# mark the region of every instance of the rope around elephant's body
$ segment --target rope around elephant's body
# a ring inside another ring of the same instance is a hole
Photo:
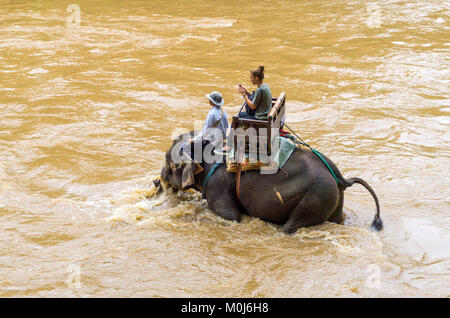
[[[284,127],[285,125],[288,129],[290,131],[294,134],[297,139],[296,141],[294,138],[293,142],[298,144],[303,145],[307,147],[323,161],[333,176],[337,184],[339,184],[338,180],[333,170],[322,156],[322,154],[318,151],[312,148],[312,147],[302,140],[302,138],[295,133],[286,123],[284,123]]]
[[[203,182],[201,191],[202,193],[202,199],[206,199],[206,187],[208,183],[209,180],[215,171],[223,162],[223,158],[220,159],[220,160],[216,162],[212,168],[208,173]]]

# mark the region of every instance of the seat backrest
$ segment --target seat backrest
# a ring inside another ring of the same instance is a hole
[[[270,123],[271,128],[281,128],[281,121],[283,117],[285,114],[285,107],[286,93],[282,92],[277,99],[268,116],[268,120],[271,124]]]
[[[254,138],[246,137],[246,152],[249,148],[247,143],[253,140],[259,144],[260,141],[263,142],[263,147],[267,147],[269,154],[271,150],[271,142],[273,137],[271,133],[271,128],[281,128],[281,121],[285,113],[285,105],[286,95],[283,91],[278,98],[272,98],[273,107],[269,113],[267,120],[243,119],[238,117],[238,115],[233,116],[232,123],[231,127],[235,129],[241,126],[245,130],[249,128],[254,128],[256,131],[256,135]],[[260,140],[257,138],[260,134],[260,128],[264,128],[264,135],[268,135],[265,141]],[[237,144],[237,136],[238,135],[234,134],[233,141],[235,148]],[[244,110],[242,106],[240,111]],[[259,146],[255,149],[260,149]]]

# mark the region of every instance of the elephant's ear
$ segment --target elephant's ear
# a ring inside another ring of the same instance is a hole
[[[184,190],[196,183],[195,182],[194,173],[196,168],[194,163],[192,162],[188,163],[187,163],[183,169],[182,174],[182,189]]]

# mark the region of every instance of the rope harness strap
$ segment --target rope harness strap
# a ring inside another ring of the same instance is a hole
[[[236,175],[236,196],[239,203],[240,201],[240,181],[242,170],[242,163],[238,163],[238,165]]]
[[[223,162],[223,158],[216,162],[212,168],[208,173],[203,182],[201,191],[202,193],[202,199],[206,199],[206,188],[209,180],[215,171]]]
[[[240,184],[242,169],[242,164],[244,156],[245,147],[242,145],[241,144],[238,150],[237,148],[237,155],[236,153],[237,159],[237,163],[236,182],[236,186],[235,184],[236,192],[236,196],[239,203],[240,201]]]
[[[308,147],[313,153],[319,157],[329,170],[333,176],[337,184],[339,184],[338,180],[334,172],[330,166],[322,156],[322,154],[318,151],[314,149],[305,142],[288,126],[287,126],[285,122],[284,125],[285,126],[294,134],[297,139],[298,140],[294,140],[294,138],[291,138],[295,143],[303,145]]]

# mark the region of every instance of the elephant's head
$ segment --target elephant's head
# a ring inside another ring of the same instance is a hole
[[[161,171],[161,177],[163,181],[167,182],[171,186],[177,190],[186,190],[194,186],[195,186],[195,176],[204,170],[201,165],[192,161],[188,162],[183,161],[182,163],[167,162]]]
[[[195,186],[195,176],[203,171],[202,167],[199,163],[195,163],[187,154],[182,155],[183,160],[178,163],[174,162],[171,157],[171,151],[174,146],[176,142],[174,144],[171,148],[166,154],[166,158],[165,163],[161,171],[161,179],[177,190],[185,190]]]

